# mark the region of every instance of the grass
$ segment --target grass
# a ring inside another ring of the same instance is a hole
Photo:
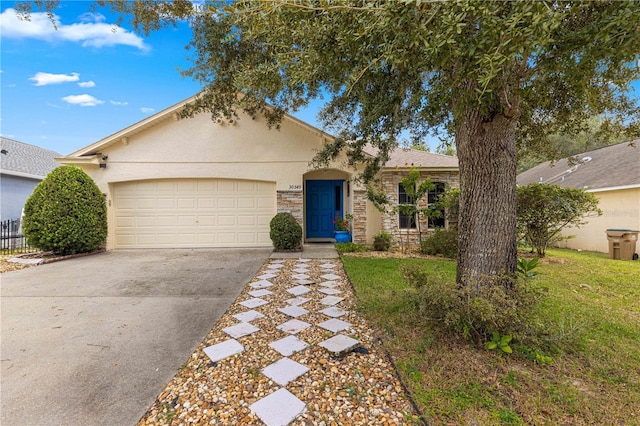
[[[405,283],[401,271],[403,265],[418,264],[425,268],[438,269],[451,279],[455,279],[455,261],[441,260],[354,257],[343,256],[346,271],[354,285],[360,311],[378,331],[397,366],[402,379],[430,424],[538,424],[545,425],[568,424],[640,424],[640,262],[612,260],[605,254],[550,249],[537,269],[538,275],[530,279],[530,284],[543,289],[547,295],[538,310],[538,318],[548,331],[546,349],[534,348],[513,341],[514,354],[506,355],[474,345],[458,336],[441,332],[435,324],[417,315],[415,290]]]

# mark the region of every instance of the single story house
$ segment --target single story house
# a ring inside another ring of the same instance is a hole
[[[344,157],[337,159],[325,169],[314,169],[309,164],[315,154],[332,136],[287,114],[279,129],[268,129],[265,119],[241,114],[237,120],[212,120],[210,114],[202,113],[187,119],[178,119],[179,113],[190,98],[60,159],[59,163],[76,165],[88,173],[106,196],[108,211],[108,249],[145,248],[234,247],[271,246],[268,223],[277,212],[291,212],[302,226],[305,242],[333,241],[335,216],[354,215],[351,228],[354,243],[370,243],[379,231],[399,232],[400,218],[396,215],[383,215],[367,200],[365,188],[355,180],[361,167],[350,166]],[[412,166],[443,185],[458,186],[458,158],[411,150],[397,150],[381,174],[383,184],[395,202],[399,199],[398,186],[401,178]]]
[[[61,156],[56,152],[3,137],[0,137],[0,221],[20,219],[25,202],[39,182],[51,171],[59,165],[54,159]]]
[[[555,163],[546,162],[518,175],[517,182],[521,185],[538,182],[572,188],[583,189],[594,194],[599,200],[599,207],[603,212],[603,216],[587,217],[587,224],[579,228],[569,228],[561,232],[563,236],[576,236],[557,244],[562,247],[607,253],[609,249],[606,229],[625,229],[640,230],[640,139],[633,141],[629,141],[583,153],[577,155],[578,163],[574,164],[565,159],[560,160]]]

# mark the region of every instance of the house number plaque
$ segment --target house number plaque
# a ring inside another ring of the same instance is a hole
[[[300,184],[296,185],[289,185],[289,189],[292,190],[300,190],[302,189],[302,185],[298,185]]]

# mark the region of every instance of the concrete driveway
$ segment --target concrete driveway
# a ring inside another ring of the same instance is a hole
[[[138,421],[180,367],[184,363],[271,253],[270,249],[231,249],[217,250],[201,249],[197,250],[157,250],[115,251],[43,265],[0,275],[1,303],[1,422],[2,426],[25,425],[133,425]]]

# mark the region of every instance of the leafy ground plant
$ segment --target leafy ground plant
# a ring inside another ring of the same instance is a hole
[[[446,260],[349,257],[343,256],[345,268],[355,288],[359,309],[378,330],[406,385],[430,424],[635,424],[640,415],[640,351],[637,346],[640,339],[640,285],[637,262],[612,260],[605,254],[552,249],[536,268],[538,275],[527,280],[547,294],[537,311],[537,319],[547,331],[536,344],[525,345],[515,339],[507,344],[514,350],[510,356],[503,356],[499,350],[488,351],[481,345],[473,344],[454,334],[441,332],[431,319],[419,314],[414,297],[419,291],[404,281],[402,270],[417,265],[455,280],[455,262]]]

